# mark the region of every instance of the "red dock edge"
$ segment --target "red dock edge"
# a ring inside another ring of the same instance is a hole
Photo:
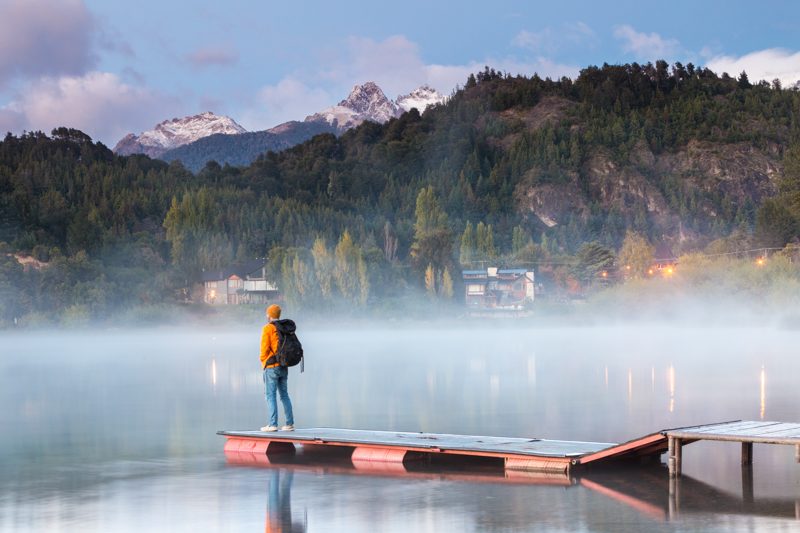
[[[576,457],[540,456],[469,450],[454,450],[435,448],[421,448],[360,443],[327,441],[323,443],[298,440],[293,443],[286,435],[282,435],[279,440],[273,440],[266,436],[251,437],[226,435],[225,454],[253,456],[254,461],[269,463],[268,456],[276,454],[294,453],[296,444],[302,444],[346,447],[353,448],[351,459],[355,467],[360,470],[385,469],[390,465],[397,465],[397,470],[403,470],[403,462],[422,459],[428,454],[445,454],[478,457],[493,457],[503,459],[506,471],[511,472],[545,472],[567,474],[571,468],[592,463],[640,458],[659,455],[667,450],[668,440],[662,433],[656,433],[596,452]]]

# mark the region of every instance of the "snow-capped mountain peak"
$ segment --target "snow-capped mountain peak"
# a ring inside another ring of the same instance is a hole
[[[363,115],[374,118],[378,122],[385,122],[398,115],[398,110],[396,104],[388,99],[380,88],[376,83],[370,81],[362,85],[355,85],[346,99],[342,100],[338,105],[343,107],[347,107]]]
[[[247,131],[232,119],[226,116],[217,115],[211,112],[204,112],[197,115],[163,121],[150,130],[143,132],[139,135],[129,134],[119,141],[113,150],[120,155],[129,155],[135,153],[143,153],[153,157],[158,157],[166,151],[214,134],[239,134]]]
[[[396,101],[390,101],[375,82],[370,81],[360,85],[355,85],[348,96],[336,105],[309,116],[304,121],[309,122],[323,121],[335,126],[339,131],[344,131],[360,124],[365,121],[384,123],[391,119],[399,116],[412,108],[416,108],[421,112],[431,105],[442,102],[445,98],[434,89],[426,85],[422,86],[408,94],[398,97]]]
[[[421,113],[429,106],[443,102],[446,98],[428,85],[423,85],[406,95],[401,95],[396,100],[396,105],[404,111],[408,111],[415,107]]]
[[[362,85],[355,85],[348,96],[337,105],[331,107],[309,116],[304,120],[308,122],[323,121],[335,126],[338,130],[343,131],[356,126],[365,121],[383,123],[399,115],[401,111],[394,102],[388,99],[378,85],[373,82],[368,82]]]

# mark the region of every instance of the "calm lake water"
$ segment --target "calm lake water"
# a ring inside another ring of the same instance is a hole
[[[800,531],[800,469],[791,446],[755,445],[752,476],[739,467],[739,444],[697,443],[685,447],[679,500],[670,505],[666,467],[656,466],[618,471],[586,470],[570,478],[507,477],[490,465],[468,472],[457,466],[422,467],[403,475],[355,470],[346,457],[318,458],[304,453],[276,464],[246,465],[227,463],[218,429],[256,429],[267,422],[258,355],[259,328],[246,329],[126,330],[91,333],[8,333],[0,336],[0,520],[2,531],[381,531]],[[738,419],[800,421],[800,332],[766,328],[608,327],[521,329],[486,322],[463,328],[383,324],[299,328],[308,355],[305,373],[292,369],[290,383],[297,425],[620,442],[665,428]]]

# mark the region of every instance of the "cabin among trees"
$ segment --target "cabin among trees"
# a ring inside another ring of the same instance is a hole
[[[465,301],[468,308],[477,309],[512,309],[516,310],[521,309],[532,303],[535,297],[535,280],[533,270],[519,269],[499,269],[495,267],[491,267],[484,270],[462,270],[462,277],[465,289]]]
[[[281,299],[280,293],[275,285],[266,279],[266,262],[263,258],[242,264],[232,265],[221,270],[203,272],[202,276],[203,288],[203,299],[205,303],[212,305],[265,304]]]

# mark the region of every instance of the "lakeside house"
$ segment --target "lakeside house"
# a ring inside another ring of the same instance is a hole
[[[266,262],[263,258],[240,264],[231,265],[221,270],[205,271],[202,276],[203,288],[203,299],[206,304],[214,305],[266,304],[280,299],[280,293],[275,285],[266,279]]]
[[[465,289],[465,302],[468,308],[480,309],[519,310],[532,303],[535,297],[535,279],[533,270],[521,269],[500,269],[493,266],[484,270],[462,270],[462,277]]]

